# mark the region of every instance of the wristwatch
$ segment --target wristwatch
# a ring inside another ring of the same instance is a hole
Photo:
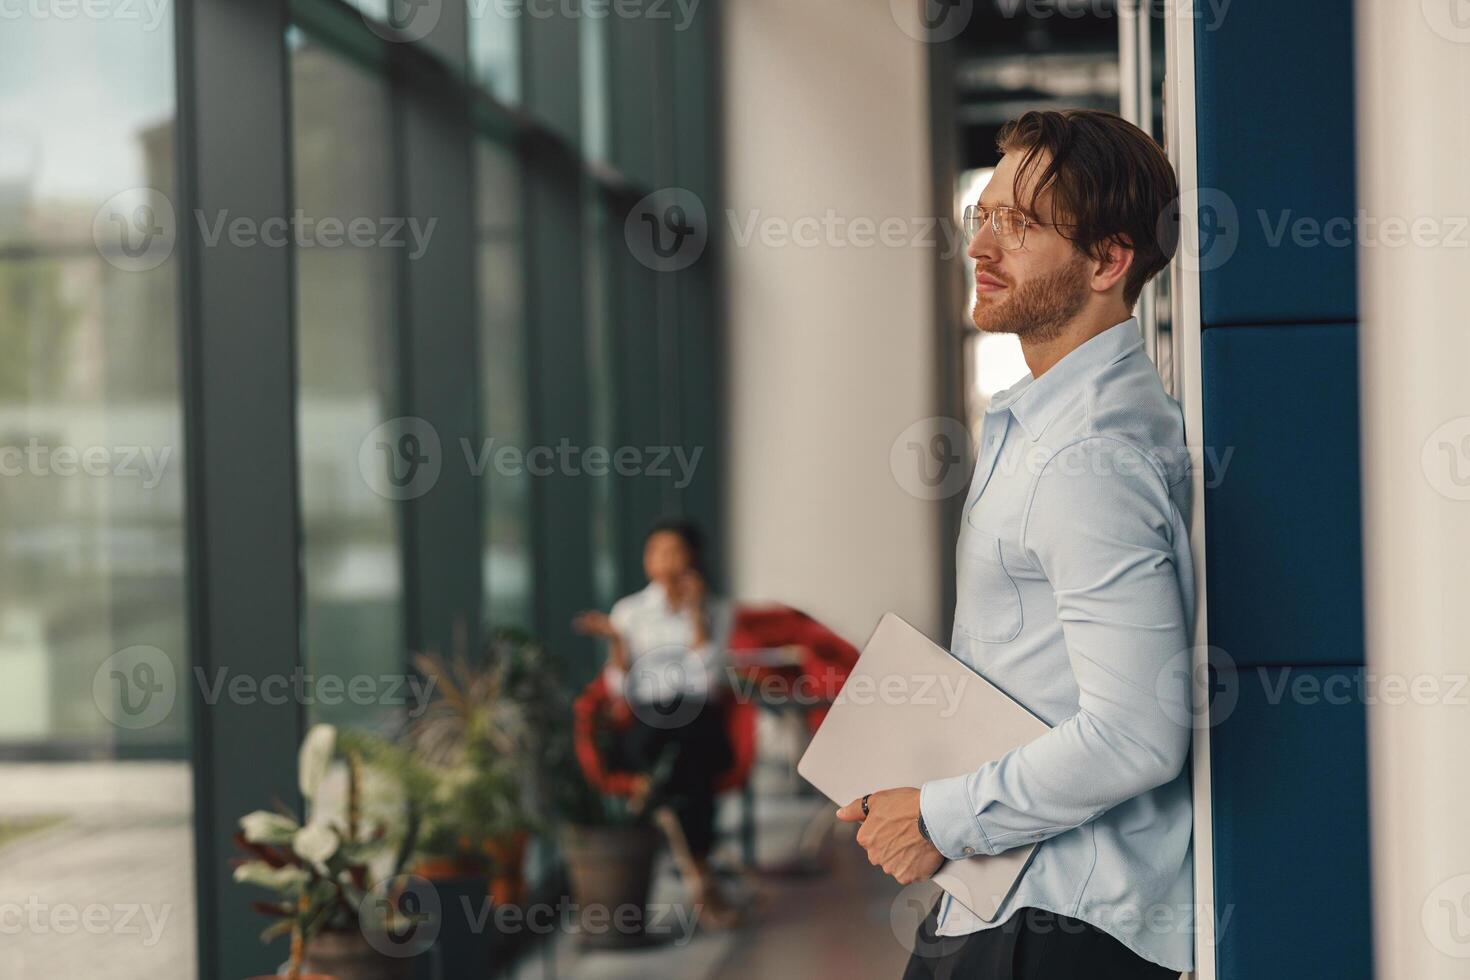
[[[933,844],[932,838],[925,823],[922,812],[919,813],[917,820],[919,832],[927,842]]]

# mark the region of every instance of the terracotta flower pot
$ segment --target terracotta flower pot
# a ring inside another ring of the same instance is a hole
[[[640,824],[627,826],[568,827],[563,846],[575,901],[580,908],[579,941],[586,946],[617,947],[641,945],[647,942],[647,905],[654,861],[663,838],[655,827]],[[633,909],[634,928],[627,928],[629,909]],[[609,927],[610,920],[621,925]]]
[[[480,876],[482,872],[478,863],[459,857],[429,857],[415,862],[409,869],[409,873],[432,882],[461,879]]]
[[[494,867],[490,883],[490,895],[495,905],[523,905],[527,896],[523,870],[525,855],[529,841],[529,833],[517,832],[485,841],[481,850],[493,861]]]
[[[359,932],[323,932],[312,938],[307,949],[307,969],[336,980],[409,980],[412,974],[412,964],[410,959],[390,957],[373,948]]]

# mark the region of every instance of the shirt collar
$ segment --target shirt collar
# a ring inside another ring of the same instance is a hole
[[[1074,399],[1083,380],[1143,345],[1137,317],[1131,317],[1094,336],[1069,352],[1038,379],[1029,373],[1014,385],[995,395],[986,410],[987,414],[1009,410],[1032,441],[1038,440],[1058,411]]]

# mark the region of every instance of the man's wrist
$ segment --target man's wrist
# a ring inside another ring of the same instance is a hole
[[[928,781],[920,787],[920,811],[924,816],[930,842],[943,856],[951,860],[958,860],[978,855],[995,853],[988,845],[972,810],[967,788],[968,777],[964,775]]]

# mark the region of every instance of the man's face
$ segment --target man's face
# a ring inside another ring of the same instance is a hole
[[[1029,219],[1021,249],[1005,249],[987,219],[969,244],[968,254],[975,262],[976,298],[971,318],[979,330],[1014,334],[1037,341],[1050,339],[1083,310],[1091,294],[1090,281],[1094,263],[1051,225],[1052,220],[1065,221],[1065,217],[1052,215],[1050,190],[1035,201],[1036,213],[1026,212]],[[1030,196],[1014,186],[1021,154],[1012,152],[1002,158],[978,203],[986,207],[1020,207]],[[1040,173],[1048,161],[1041,159],[1032,173]]]

